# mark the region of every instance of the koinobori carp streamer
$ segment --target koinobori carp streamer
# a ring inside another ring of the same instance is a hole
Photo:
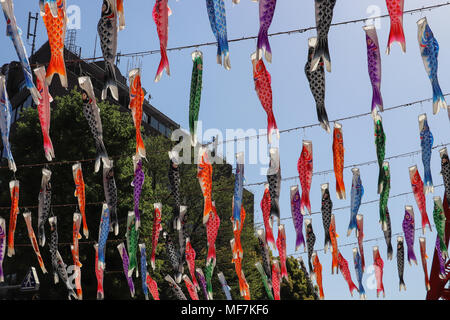
[[[133,298],[135,294],[135,289],[134,284],[132,278],[129,274],[128,265],[129,267],[129,258],[124,244],[122,241],[117,247],[123,263],[123,269],[130,291],[131,297]]]
[[[231,68],[230,58],[229,51],[227,33],[227,28],[226,17],[225,4],[224,0],[206,0],[206,5],[209,19],[212,31],[218,43],[217,54],[217,63],[222,65],[222,57],[223,59],[223,65],[226,70],[230,70]]]
[[[398,236],[400,237],[397,237],[397,266],[399,278],[399,290],[400,292],[403,288],[406,292],[406,286],[404,280],[404,241],[402,236]]]
[[[272,220],[276,218],[279,225],[280,219],[280,212],[279,201],[281,186],[281,170],[280,163],[279,148],[270,148],[269,152],[270,156],[270,160],[269,167],[267,171],[267,180],[269,185],[270,201],[270,217]]]
[[[50,104],[53,100],[52,96],[50,95],[48,86],[45,80],[46,72],[44,66],[34,69],[34,72],[36,76],[36,85],[41,95],[37,108],[43,136],[43,145],[46,159],[51,162],[55,157],[53,145],[50,136],[49,132],[50,128]]]
[[[311,71],[311,65],[315,50],[315,47],[317,43],[317,37],[313,37],[308,39],[308,58],[304,69],[310,88],[312,94],[315,100],[316,104],[317,117],[320,124],[322,128],[328,132],[330,132],[330,129],[327,112],[325,106],[325,73],[322,59],[314,71]]]
[[[9,169],[16,173],[17,168],[11,151],[11,147],[9,139],[10,133],[12,110],[12,106],[9,100],[6,85],[6,77],[0,74],[0,127],[2,139],[3,148],[2,157],[7,159],[8,163]]]
[[[109,89],[113,97],[117,102],[119,99],[118,88],[116,82],[116,68],[115,64],[118,42],[118,31],[125,28],[125,22],[123,16],[123,4],[122,0],[103,0],[101,16],[97,26],[98,36],[99,34],[100,43],[105,63],[105,70],[104,85],[101,96],[102,100],[106,100],[108,89]],[[119,26],[117,22],[119,16]]]
[[[215,265],[216,261],[216,252],[215,243],[220,225],[220,219],[218,215],[213,201],[212,204],[212,210],[209,218],[206,224],[207,240],[207,245],[208,247],[206,263],[207,265],[211,264]]]
[[[388,207],[387,208],[390,191],[390,169],[389,162],[385,161],[382,166],[381,187],[382,190],[380,194],[379,209],[379,215],[380,219],[379,220],[382,226],[382,231],[386,231],[388,227],[387,217]]]
[[[267,133],[268,143],[271,144],[272,139],[272,135],[274,132],[279,140],[280,137],[279,132],[276,121],[273,111],[273,98],[271,80],[271,76],[266,68],[264,63],[262,59],[258,60],[256,57],[256,53],[252,53],[251,57],[253,69],[253,77],[255,86],[255,90],[257,94],[259,100],[263,108],[267,115]]]
[[[176,282],[175,281],[170,275],[166,275],[164,279],[168,282],[171,289],[175,296],[178,300],[187,300],[187,299],[183,292]]]
[[[186,239],[185,252],[185,258],[192,280],[193,284],[199,291],[200,287],[197,281],[195,273],[195,263],[196,253],[190,241],[190,237]]]
[[[305,224],[306,238],[308,254],[308,260],[309,272],[310,274],[312,279],[314,278],[314,274],[312,264],[312,255],[314,251],[314,246],[316,239],[316,237],[313,231],[312,223],[312,219],[305,219]]]
[[[258,240],[262,262],[262,266],[263,270],[267,276],[269,286],[271,287],[272,270],[271,265],[271,260],[269,254],[269,249],[266,241],[265,240],[264,230],[262,229],[258,229],[257,232]]]
[[[76,189],[74,194],[78,201],[78,207],[81,213],[83,222],[83,233],[86,239],[89,237],[89,233],[87,223],[85,211],[86,200],[85,195],[85,185],[82,170],[81,163],[78,162],[72,166],[72,171]]]
[[[257,44],[256,59],[258,60],[262,59],[263,55],[269,63],[272,62],[272,52],[269,41],[268,36],[268,29],[269,29],[273,19],[275,11],[277,0],[259,0],[259,18],[260,26],[258,36]]]
[[[300,184],[302,189],[301,201],[300,206],[302,215],[305,215],[306,209],[310,215],[311,213],[311,209],[310,196],[309,196],[312,179],[313,173],[313,162],[312,141],[304,140],[302,144],[302,151],[297,163],[297,167],[299,175]]]
[[[445,228],[446,230],[446,218],[443,205],[442,200],[440,196],[433,197],[434,205],[433,216],[435,224],[437,231],[437,235],[439,239],[439,249],[444,259],[448,258],[448,252],[445,239],[446,239]]]
[[[98,264],[98,243],[96,243],[95,245],[94,243],[95,257],[95,271],[97,282],[97,300],[103,300],[104,298],[103,280],[104,276],[104,269],[100,268]]]
[[[235,181],[233,199],[233,218],[232,216],[233,224],[233,230],[242,229],[242,225],[240,213],[241,213],[242,201],[243,190],[244,176],[244,154],[245,153],[241,152],[236,154],[236,166]]]
[[[218,277],[225,295],[227,299],[228,300],[232,300],[231,294],[230,292],[230,288],[227,283],[225,278],[222,272],[219,272],[218,275]]]
[[[146,283],[149,290],[154,300],[160,300],[159,296],[158,287],[156,281],[153,279],[151,277],[147,271],[146,278]]]
[[[273,232],[273,218],[270,214],[271,202],[269,187],[269,183],[265,183],[267,184],[264,184],[264,189],[265,188],[262,200],[261,199],[260,205],[263,217],[263,220],[265,228],[265,240],[267,244],[271,244],[274,249],[275,247],[275,242]],[[299,196],[298,203],[298,212],[300,215],[300,198]],[[297,188],[297,194],[298,192],[298,186]]]
[[[157,28],[157,33],[159,38],[160,44],[161,60],[159,65],[157,71],[155,78],[155,82],[158,82],[161,78],[164,70],[166,70],[167,75],[170,76],[170,72],[169,61],[167,55],[167,48],[169,27],[169,23],[168,18],[172,13],[168,5],[168,0],[156,0],[155,4],[153,9],[152,16]]]
[[[424,273],[425,286],[427,291],[428,291],[432,288],[431,287],[428,274],[427,261],[428,257],[426,253],[426,238],[424,237],[419,237],[420,250],[421,254],[422,265]]]
[[[303,245],[305,248],[305,241],[303,231],[303,215],[301,212],[301,202],[299,193],[298,189],[298,185],[294,185],[296,186],[291,186],[290,190],[291,208],[291,212],[294,225],[296,232],[296,251]]]
[[[156,248],[158,244],[159,235],[162,230],[161,222],[162,214],[162,204],[160,203],[155,203],[154,206],[154,216],[152,230],[152,244],[151,261],[151,265],[153,270],[155,270],[156,264],[155,266],[156,256]]]
[[[378,299],[380,293],[383,292],[383,297],[385,297],[385,292],[383,282],[383,273],[384,263],[380,255],[379,251],[378,246],[374,246],[373,249],[373,261],[374,261],[373,265],[375,269],[375,275],[377,286],[377,297]]]
[[[274,260],[273,259],[272,266],[272,286],[273,290],[274,300],[280,300],[280,290],[281,276],[278,261]]]
[[[433,182],[431,172],[431,158],[432,150],[434,139],[429,127],[426,114],[419,115],[419,122],[420,138],[422,154],[422,161],[424,169],[424,188],[425,194],[434,193]]]
[[[338,235],[336,232],[336,229],[335,218],[334,214],[331,214],[331,220],[329,230],[331,245],[332,251],[331,249],[332,255],[332,274],[334,274],[335,270],[337,274],[338,270],[338,266],[339,268],[338,259],[338,253],[339,255],[338,245],[337,241]],[[362,260],[363,264],[363,269],[364,267],[364,259]]]
[[[315,71],[319,65],[321,60],[324,63],[328,72],[331,72],[331,60],[329,51],[328,36],[329,31],[331,24],[333,16],[334,7],[336,3],[336,0],[315,0],[315,13],[317,33],[317,42],[315,46],[314,53],[311,64],[311,71]]]
[[[288,276],[286,264],[286,239],[285,228],[283,224],[282,224],[278,226],[278,235],[277,240],[276,242],[279,255],[279,258],[281,266],[281,276],[287,280],[288,280]]]
[[[440,109],[446,110],[448,107],[442,92],[438,79],[438,63],[439,45],[427,21],[426,16],[417,22],[418,28],[418,41],[421,54],[427,74],[431,82],[433,94],[433,114],[437,114]],[[449,114],[449,121],[450,119],[450,112]]]
[[[343,178],[344,160],[344,152],[345,152],[343,140],[342,125],[336,122],[334,127],[333,138],[333,143],[332,147],[333,153],[333,160],[334,170],[336,181],[336,190],[337,198],[341,200],[346,199],[345,186]]]
[[[379,169],[378,182],[378,194],[381,194],[383,190],[383,186],[382,182],[383,176],[383,163],[385,159],[385,154],[386,136],[384,132],[381,115],[377,113],[374,117],[374,129],[375,141],[376,151]]]
[[[178,230],[178,235],[179,249],[181,261],[184,265],[185,259],[185,255],[187,240],[190,236],[192,229],[191,230],[192,225],[187,225],[187,221],[188,217],[187,212],[187,206],[180,206],[180,214],[178,218],[179,220],[179,224],[180,228]]]
[[[445,185],[445,196],[448,203],[450,203],[450,162],[447,150],[448,149],[444,147],[439,151],[441,160],[441,170],[440,172],[442,176],[444,187]]]
[[[329,187],[329,183],[321,184],[322,204],[321,211],[322,215],[322,219],[324,230],[324,238],[325,236],[324,245],[324,253],[326,253],[328,248],[328,247],[332,246],[330,232],[331,216],[333,203],[332,202],[330,196]]]
[[[101,119],[100,114],[100,109],[97,105],[93,86],[90,77],[79,77],[78,79],[79,85],[82,90],[83,110],[84,115],[87,121],[95,142],[97,157],[95,164],[95,172],[98,172],[100,168],[100,160],[104,160],[108,158],[107,152],[103,142],[103,131]]]
[[[73,284],[69,282],[69,278],[67,272],[67,267],[62,258],[58,250],[58,240],[57,221],[57,217],[49,217],[50,231],[50,240],[49,249],[51,256],[52,264],[54,279],[54,283],[57,284],[60,280],[64,283],[66,287],[68,292],[68,296],[69,300],[73,297],[74,299],[78,299],[78,296],[73,289]]]
[[[131,110],[134,124],[136,131],[136,158],[146,158],[146,152],[144,142],[142,138],[141,129],[141,125],[143,113],[144,92],[141,85],[141,69],[137,68],[130,71],[129,73],[130,91],[129,89],[130,98],[129,109]]]
[[[44,274],[47,273],[39,248],[34,231],[32,225],[32,221],[31,212],[27,211],[28,212],[23,213],[23,216],[27,226],[28,235],[32,246],[35,253],[37,257],[39,265],[40,265],[41,269]]]
[[[360,172],[358,168],[352,168],[353,177],[352,177],[351,200],[350,220],[348,229],[347,236],[351,236],[350,235],[354,229],[356,234],[357,225],[357,216],[361,203],[362,198],[364,194],[364,188],[361,181]]]
[[[425,229],[427,224],[429,227],[431,233],[432,230],[431,225],[429,221],[428,216],[426,209],[426,200],[424,190],[424,184],[420,176],[417,166],[410,166],[409,169],[409,174],[413,193],[420,212],[422,217],[422,230],[425,235]]]
[[[366,299],[365,289],[364,289],[362,280],[363,276],[363,269],[361,256],[359,252],[358,253],[358,248],[354,247],[352,251],[353,251],[354,265],[358,283],[358,289],[360,296],[361,301]]]
[[[265,288],[267,294],[269,298],[269,299],[274,300],[274,298],[272,292],[271,279],[270,282],[270,286],[269,283],[269,279],[260,262],[257,262],[255,265],[262,278],[263,284]]]
[[[325,70],[323,66],[323,61],[321,60],[315,71],[311,71],[311,64],[314,54],[314,49],[317,43],[317,38],[313,37],[308,39],[308,59],[305,66],[305,75],[308,80],[310,89],[315,101],[316,101],[317,120],[319,120],[321,127],[328,132],[330,132],[330,125],[328,122],[328,118],[327,111],[325,108]]]
[[[114,233],[117,236],[119,232],[119,226],[117,212],[117,204],[118,200],[117,193],[117,188],[114,177],[113,160],[107,158],[103,160],[103,186],[106,202],[108,206],[110,216],[109,220],[110,224],[110,231]]]
[[[391,25],[388,43],[386,53],[390,54],[391,47],[394,42],[398,42],[400,45],[404,54],[406,51],[406,44],[404,32],[403,27],[403,18],[404,4],[404,0],[386,0],[386,3],[390,18]]]
[[[81,239],[81,235],[79,231],[80,231],[81,223],[82,218],[80,213],[78,212],[74,212],[73,217],[73,225],[72,240],[73,238],[72,250],[74,265],[78,267],[81,267],[82,265],[79,259],[79,239]]]
[[[199,298],[196,290],[193,284],[187,275],[183,275],[183,279],[184,281],[189,294],[192,300],[199,300]]]
[[[183,264],[179,261],[181,260],[180,256],[180,252],[176,249],[173,241],[168,233],[164,231],[163,234],[163,238],[165,241],[166,257],[172,267],[174,274],[174,278],[177,283],[181,282],[184,269]]]
[[[198,157],[197,176],[203,195],[204,199],[203,222],[205,224],[211,216],[210,214],[212,211],[212,166],[208,158],[208,154],[206,148],[201,147],[198,153]]]
[[[134,207],[135,223],[135,227],[137,231],[141,224],[140,211],[139,206],[141,195],[142,190],[145,178],[145,175],[142,166],[142,159],[137,155],[132,156],[134,167],[134,178],[131,184],[134,188],[133,193]]]
[[[0,282],[4,282],[3,262],[4,260],[6,249],[6,226],[5,219],[0,217]]]
[[[363,227],[364,223],[363,222],[363,216],[362,214],[358,214],[357,217],[357,232],[356,232],[359,250],[359,251],[361,255],[362,269],[364,273],[365,270],[365,260],[363,244],[363,240],[364,236]]]
[[[382,73],[381,56],[377,33],[376,28],[374,25],[363,26],[363,28],[366,34],[367,53],[368,59],[368,71],[371,82],[372,88],[372,100],[371,107],[372,117],[374,117],[378,114],[378,110],[382,112],[384,109],[383,105],[383,101],[381,93],[381,79]]]
[[[203,55],[201,51],[196,50],[192,53],[193,67],[192,71],[190,92],[189,111],[189,127],[191,135],[191,140],[192,146],[195,146],[197,142],[197,138],[196,133],[200,107],[202,89],[203,77]]]
[[[136,227],[136,219],[134,211],[129,211],[128,214],[127,219],[126,240],[126,244],[129,257],[128,274],[129,278],[133,276],[133,272],[135,271],[136,278],[138,276],[138,260],[137,255],[139,236],[139,232]]]
[[[38,199],[39,202],[38,207],[38,237],[40,246],[44,247],[46,238],[45,235],[45,225],[49,217],[50,212],[51,208],[51,185],[50,181],[52,173],[49,169],[43,168],[42,173],[41,185],[39,194]]]
[[[46,85],[50,86],[54,75],[58,73],[62,88],[68,88],[68,81],[64,57],[64,47],[67,24],[68,20],[66,10],[66,0],[39,0],[40,10],[40,14],[42,17],[47,31],[49,44],[51,53],[51,59],[44,77]]]
[[[338,260],[339,269],[340,271],[343,276],[349,287],[350,292],[352,297],[353,295],[353,291],[355,290],[359,292],[359,290],[352,280],[347,260],[342,256],[340,252],[339,251]]]
[[[234,259],[238,256],[242,258],[243,256],[243,251],[241,241],[241,233],[243,229],[243,225],[245,221],[245,217],[246,215],[245,210],[243,206],[241,206],[240,215],[241,221],[240,228],[234,229],[233,227],[233,231],[235,243],[234,247],[232,249],[233,255],[233,259]],[[235,218],[231,217],[231,220],[233,224],[235,224],[234,219]]]
[[[106,244],[108,238],[110,225],[110,212],[107,204],[103,203],[102,207],[102,211],[99,226],[98,249],[98,268],[104,270],[105,270],[106,264],[105,260]]]
[[[383,231],[385,240],[387,247],[387,258],[388,260],[392,260],[393,253],[392,242],[391,244],[392,232],[391,223],[389,211],[390,210],[386,209],[386,221],[387,227],[385,231]]]
[[[19,212],[19,185],[20,185],[18,180],[13,180],[9,182],[11,202],[10,217],[9,221],[8,240],[8,257],[12,257],[15,253],[14,244],[14,238],[17,220],[17,216]]]
[[[319,259],[316,250],[312,255],[313,265],[314,269],[314,273],[317,284],[319,288],[319,296],[322,301],[324,298],[324,293],[322,281],[322,266]]]
[[[25,79],[25,84],[31,94],[33,100],[36,105],[39,105],[39,100],[41,96],[38,90],[35,86],[33,82],[33,77],[27,53],[21,38],[22,31],[18,27],[14,13],[14,5],[12,0],[1,0],[0,2],[3,10],[7,25],[6,34],[12,41],[20,62],[23,70],[23,74]]]
[[[146,300],[149,300],[148,293],[148,287],[146,283],[147,269],[146,250],[146,248],[145,243],[140,243],[139,246],[140,255],[141,269],[141,279],[142,289]]]
[[[415,223],[413,207],[408,205],[405,206],[405,211],[404,218],[402,224],[402,228],[404,233],[407,246],[407,250],[408,264],[409,262],[410,266],[413,261],[417,266],[417,260],[414,251],[415,228]]]

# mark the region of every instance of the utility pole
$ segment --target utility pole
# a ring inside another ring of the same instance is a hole
[[[34,17],[31,12],[29,12],[28,25],[27,35],[27,39],[28,41],[31,36],[33,38],[32,43],[31,57],[34,53],[35,48],[36,32],[38,20],[38,12],[37,14],[36,12]],[[34,20],[34,29],[33,33],[30,32],[31,26],[31,20]]]

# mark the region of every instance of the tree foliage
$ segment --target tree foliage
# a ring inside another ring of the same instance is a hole
[[[130,113],[121,111],[119,107],[105,102],[100,103],[104,142],[110,158],[114,159],[114,171],[118,194],[118,212],[120,228],[117,238],[111,232],[108,238],[104,279],[105,299],[130,299],[130,294],[123,270],[117,245],[125,239],[127,212],[133,210],[133,169],[132,156],[135,151],[135,130]],[[168,189],[169,151],[174,143],[162,136],[146,136],[147,161],[142,162],[145,178],[140,205],[142,211],[139,243],[146,242],[148,271],[158,284],[161,299],[175,299],[164,278],[166,274],[174,275],[167,258],[162,232],[156,252],[156,267],[154,272],[150,265],[152,227],[153,223],[153,204],[160,201],[163,205],[162,214],[163,230],[167,231],[178,247],[178,235],[172,229],[174,200]],[[22,213],[27,207],[32,213],[34,230],[37,236],[38,196],[40,188],[42,166],[19,167],[15,176],[20,182],[19,214],[15,236],[16,255],[10,258],[6,256],[3,264],[5,274],[16,273],[21,279],[31,265],[36,268],[41,285],[40,295],[42,299],[66,299],[67,292],[63,283],[54,284],[49,248],[49,224],[46,225],[47,244],[40,248],[48,274],[42,274],[29,241]],[[81,94],[75,89],[66,95],[56,98],[52,105],[50,136],[53,142],[57,162],[94,159],[96,155],[95,145],[86,120],[83,115]],[[233,299],[240,299],[238,281],[233,264],[230,241],[233,237],[231,220],[234,179],[232,167],[227,164],[213,164],[213,197],[221,222],[216,245],[217,262],[214,272],[213,281],[214,299],[226,299],[216,273],[222,271],[230,287]],[[181,184],[180,189],[182,204],[188,206],[188,228],[192,245],[196,252],[196,267],[204,268],[207,253],[206,230],[202,222],[203,198],[197,176],[196,164],[181,164],[180,169]],[[37,109],[30,108],[23,112],[19,121],[15,123],[11,137],[12,151],[18,165],[27,164],[46,163],[42,143],[42,136]],[[250,288],[252,299],[267,299],[259,274],[254,265],[260,258],[253,226],[254,198],[250,192],[244,190],[243,205],[247,214],[241,238],[244,252],[243,269]],[[95,299],[97,284],[94,267],[95,253],[93,246],[97,239],[102,205],[86,205],[86,214],[89,231],[89,239],[80,239],[81,279],[84,299]],[[77,203],[74,193],[75,187],[72,175],[72,163],[63,163],[59,165],[51,165],[52,205]],[[76,206],[57,206],[52,209],[52,214],[58,218],[59,252],[68,266],[73,264],[70,248],[72,241],[72,218]],[[81,162],[86,189],[86,203],[105,202],[102,172],[94,173],[94,161]],[[295,260],[288,258],[289,285],[282,285],[282,298],[306,299],[312,295],[305,286],[305,279]],[[0,197],[0,207],[10,207],[10,200],[8,183],[13,177],[7,168],[1,168],[0,173],[0,183],[2,190]],[[137,299],[142,299],[141,278],[133,277]],[[2,211],[2,215],[9,226],[9,211]],[[188,293],[183,281],[180,286],[188,298]],[[189,275],[186,263],[183,272]],[[203,293],[199,291],[199,297],[204,299]]]

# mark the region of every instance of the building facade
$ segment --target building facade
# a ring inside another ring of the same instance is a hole
[[[56,74],[49,89],[52,97],[66,95],[69,91],[78,86],[78,78],[81,76],[89,76],[92,82],[97,100],[99,100],[103,88],[104,70],[104,61],[91,62],[81,59],[80,55],[81,51],[70,50],[66,47],[64,51],[68,81],[68,89],[62,87]],[[19,62],[14,61],[2,66],[0,72],[6,76],[8,96],[12,105],[12,124],[19,119],[21,111],[27,108],[35,106],[31,96],[25,84],[22,68]],[[146,135],[157,135],[161,134],[170,139],[172,131],[177,129],[181,126],[175,122],[151,105],[149,101],[145,98],[143,106],[142,126]],[[121,74],[120,70],[116,67],[117,84],[119,92],[119,101],[115,101],[109,94],[107,100],[112,104],[119,105],[122,112],[131,112],[128,107],[129,103],[129,88],[127,84],[127,79]],[[48,65],[51,56],[49,44],[47,41],[43,46],[34,53],[29,59],[33,69],[39,65]]]

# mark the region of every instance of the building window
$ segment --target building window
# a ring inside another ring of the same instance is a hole
[[[170,128],[166,128],[166,137],[170,138],[172,134],[172,130]]]
[[[153,117],[151,117],[151,125],[154,129],[158,130],[158,126],[159,122]]]
[[[143,118],[141,119],[145,122],[143,123],[148,123],[148,115],[145,113],[143,113]]]
[[[159,123],[159,129],[160,133],[163,133],[161,134],[166,135],[166,127],[161,123]]]

